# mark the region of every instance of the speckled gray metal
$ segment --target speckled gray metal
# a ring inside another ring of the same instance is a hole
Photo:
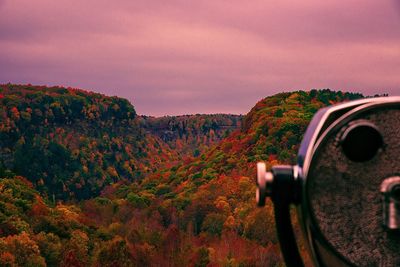
[[[380,190],[381,183],[386,178],[400,174],[400,109],[392,107],[376,109],[360,115],[357,119],[365,119],[370,121],[378,127],[383,137],[385,145],[372,160],[362,163],[353,162],[346,158],[339,143],[341,128],[332,135],[328,136],[328,140],[318,149],[311,165],[307,180],[307,188],[310,209],[314,220],[321,234],[330,246],[350,262],[358,266],[400,266],[400,233],[390,233],[382,225],[382,200]]]

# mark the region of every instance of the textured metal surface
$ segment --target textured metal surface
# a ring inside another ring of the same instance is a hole
[[[383,108],[362,114],[355,119],[366,119],[375,124],[381,131],[385,145],[372,160],[363,163],[350,161],[344,154],[339,143],[342,128],[335,131],[317,151],[310,168],[307,180],[307,189],[309,200],[309,207],[315,223],[322,237],[332,249],[336,251],[349,261],[357,266],[400,266],[400,233],[389,233],[382,225],[382,200],[380,190],[380,185],[385,178],[400,174],[400,109],[393,108]]]

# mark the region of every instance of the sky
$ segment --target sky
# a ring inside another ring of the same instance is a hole
[[[139,114],[156,116],[201,113],[226,113],[245,114],[262,98],[277,92],[321,88],[358,92],[368,95],[379,93],[400,94],[400,0],[379,1],[375,0],[281,0],[277,1],[199,0],[138,1],[132,0],[0,0],[0,83],[8,83],[69,86],[122,97],[129,99]]]

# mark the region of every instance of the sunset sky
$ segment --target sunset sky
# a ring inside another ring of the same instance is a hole
[[[200,113],[246,113],[259,99],[277,92],[303,89],[324,88],[362,92],[366,94],[385,93],[400,95],[400,5],[397,0],[380,1],[376,0],[309,0],[249,1],[227,0],[194,1],[182,0],[155,1],[57,0],[0,0],[0,83],[28,83],[40,85],[59,85],[75,87],[127,98],[132,102],[139,114],[152,115],[170,115]]]

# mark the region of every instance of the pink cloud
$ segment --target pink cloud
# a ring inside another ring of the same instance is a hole
[[[331,0],[285,1],[258,1],[245,2],[236,0],[224,1],[190,1],[176,0],[165,2],[133,1],[111,1],[45,0],[32,1],[24,0],[7,0],[0,3],[0,82],[52,84],[80,87],[129,98],[140,113],[152,115],[220,112],[245,113],[262,97],[284,90],[327,88],[358,91],[370,94],[385,92],[400,95],[400,50],[397,46],[400,42],[400,13],[395,1],[351,0],[344,2]]]

